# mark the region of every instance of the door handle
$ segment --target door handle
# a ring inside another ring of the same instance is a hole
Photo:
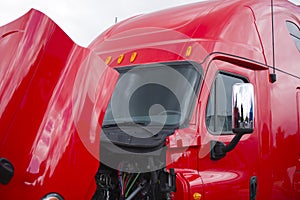
[[[258,177],[254,176],[250,178],[250,200],[255,200],[256,198],[257,184],[257,178]]]
[[[4,185],[8,184],[11,180],[14,174],[14,168],[11,162],[9,161],[5,158],[0,158],[0,183],[4,184]]]

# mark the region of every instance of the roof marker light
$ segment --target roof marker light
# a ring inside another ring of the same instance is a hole
[[[121,64],[124,59],[124,54],[121,54],[118,59],[117,62],[119,64]]]
[[[107,65],[111,62],[112,58],[112,56],[108,56],[105,61],[105,62]]]
[[[137,56],[137,52],[133,52],[131,56],[130,61],[132,64],[134,62]]]
[[[186,51],[186,57],[189,57],[191,55],[192,51],[192,46],[189,46]]]

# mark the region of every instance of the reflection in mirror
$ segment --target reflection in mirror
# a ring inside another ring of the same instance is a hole
[[[233,112],[232,118],[233,124],[233,132],[236,133],[241,133],[243,134],[248,133],[252,133],[254,128],[254,88],[252,84],[250,83],[240,83],[233,85],[232,101],[233,105],[232,107],[233,109],[232,114]]]

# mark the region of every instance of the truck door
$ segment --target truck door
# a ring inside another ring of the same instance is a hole
[[[296,94],[297,102],[297,111],[298,123],[297,140],[297,149],[296,147],[298,158],[296,166],[296,172],[294,178],[294,184],[295,194],[297,199],[300,199],[300,89],[298,89]]]
[[[215,140],[227,144],[233,139],[234,135],[232,131],[232,86],[236,83],[252,83],[255,87],[255,75],[254,71],[226,62],[216,60],[211,62],[205,76],[205,80],[200,99],[201,103],[200,119],[201,143],[199,154],[199,170],[204,183],[205,199],[217,199],[221,197],[223,199],[255,199],[257,182],[258,159],[259,151],[258,134],[255,127],[254,132],[243,136],[237,146],[223,158],[219,160],[212,160],[210,155],[211,141]]]

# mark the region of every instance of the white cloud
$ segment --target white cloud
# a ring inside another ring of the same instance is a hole
[[[81,45],[86,46],[103,31],[115,23],[115,17],[118,17],[118,22],[132,16],[144,13],[147,13],[162,9],[179,5],[202,1],[204,0],[122,0],[108,0],[108,1],[92,0],[79,1],[69,0],[0,0],[0,26],[5,24],[23,15],[32,8],[35,8],[45,13],[57,23],[75,42]],[[299,5],[300,4],[300,0],[289,0]]]
[[[300,0],[288,0],[291,2],[295,3],[296,5],[300,5]]]
[[[14,0],[0,0],[0,26],[5,24],[23,15],[32,8],[38,9],[46,14],[56,22],[75,42],[81,45],[86,46],[103,31],[115,23],[115,17],[118,17],[118,22],[132,16],[139,14],[146,13],[166,8],[189,3],[196,2],[202,0],[153,0],[149,1],[145,0],[111,0],[107,1],[91,0],[80,1],[68,0],[28,0],[24,1]]]

